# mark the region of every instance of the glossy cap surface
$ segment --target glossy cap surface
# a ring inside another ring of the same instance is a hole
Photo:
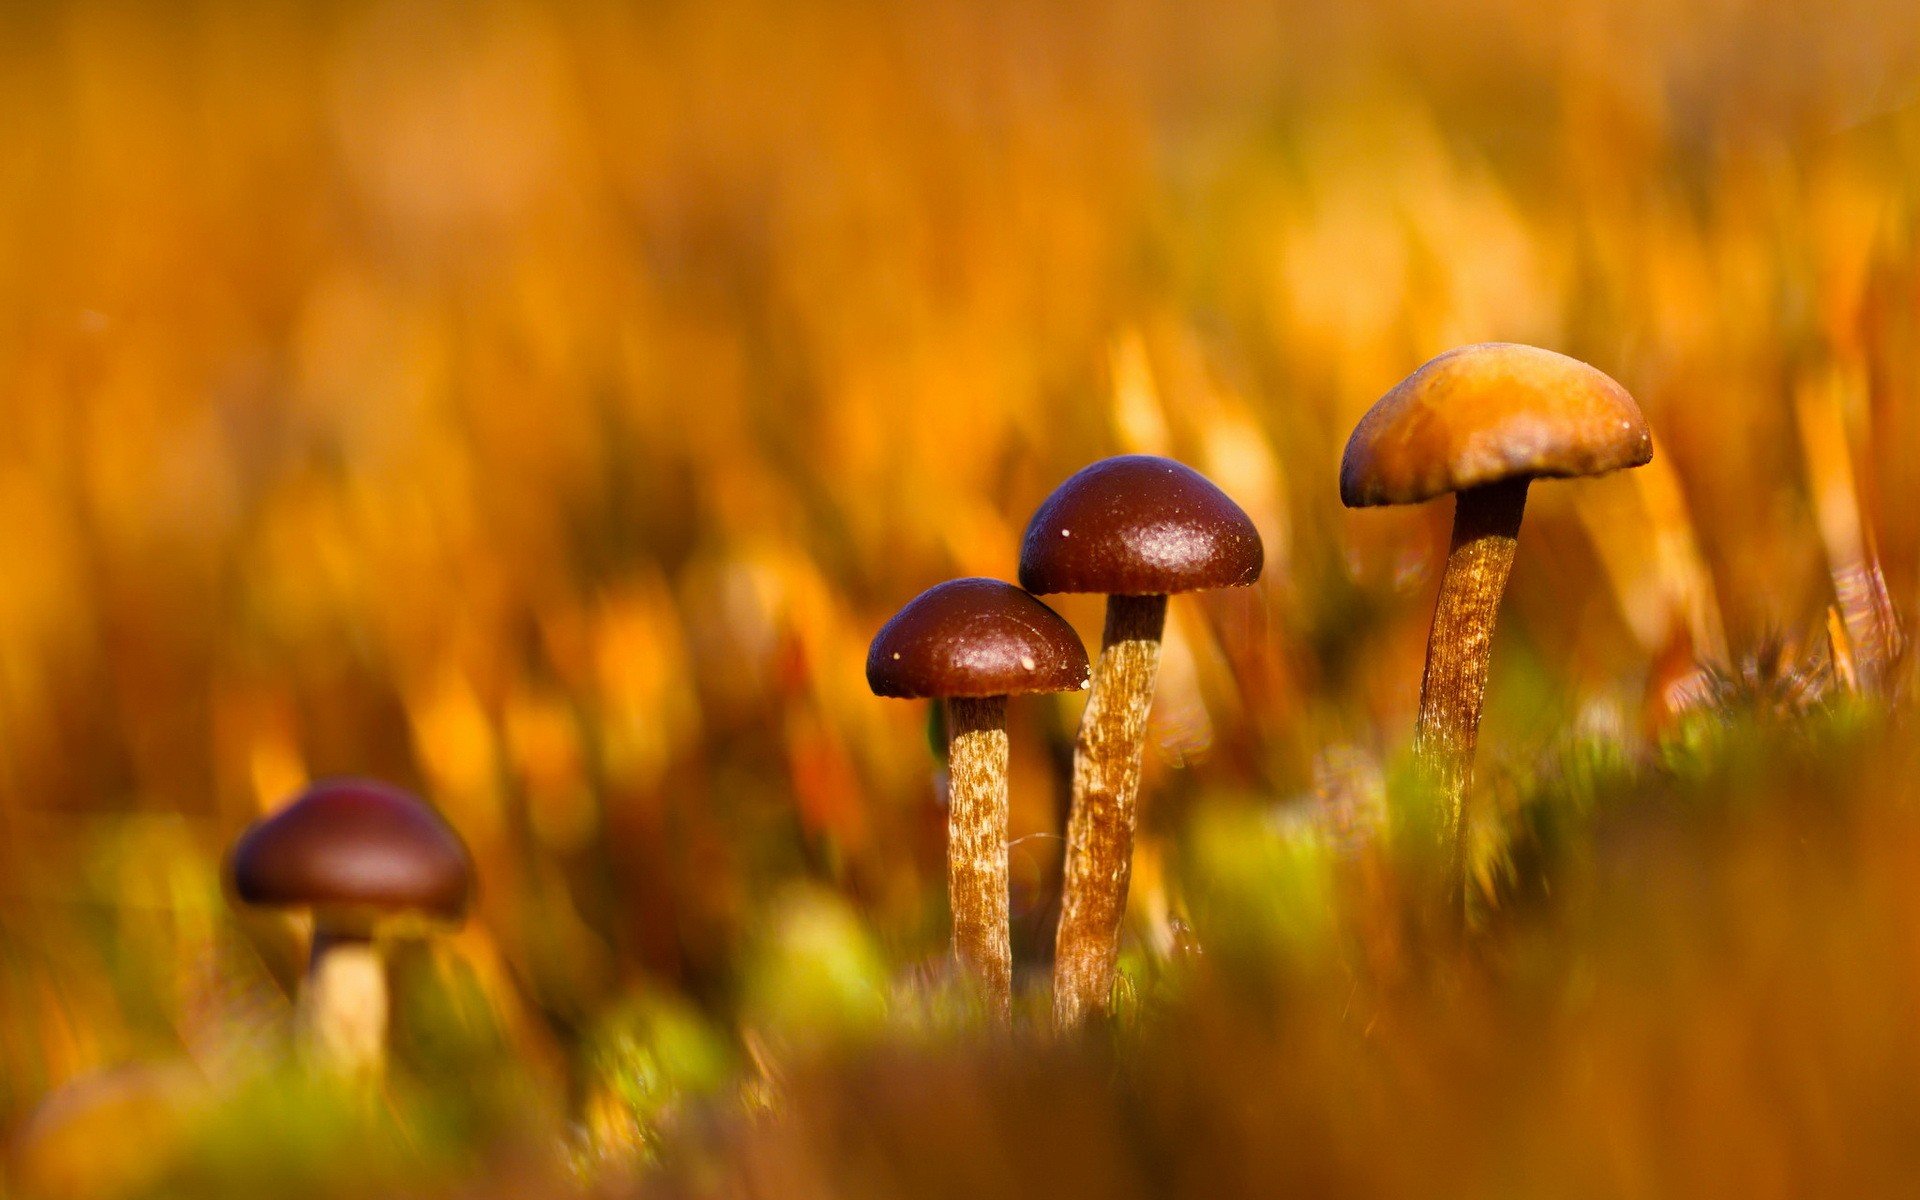
[[[875,695],[904,698],[979,697],[1080,690],[1088,685],[1088,656],[1072,627],[1043,603],[1017,587],[997,580],[970,578],[940,584],[918,595],[882,627],[870,645],[866,676]]]
[[[1585,363],[1551,351],[1517,344],[1489,343],[1457,348],[1432,359],[1382,397],[1358,423],[1344,451],[1340,478],[1342,502],[1351,507],[1418,503],[1448,493],[1513,479],[1594,475],[1647,463],[1653,454],[1649,429],[1635,401],[1615,380]]]
[[[1211,481],[1183,464],[1160,457],[1136,455],[1105,459],[1082,469],[1055,489],[1030,520],[1023,542],[1019,570],[1021,585],[1036,593],[1090,593],[1110,595],[1162,595],[1250,584],[1259,578],[1265,556],[1260,537],[1248,515]]]
[[[463,914],[471,892],[472,864],[462,840],[435,810],[403,790],[373,781],[347,779],[322,782],[309,788],[282,809],[252,824],[237,841],[231,859],[233,882],[241,900],[257,905],[417,912],[450,920]]]

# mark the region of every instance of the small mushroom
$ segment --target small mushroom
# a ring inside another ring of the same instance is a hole
[[[1093,463],[1062,483],[1037,510],[1025,532],[1020,564],[1020,583],[1034,593],[1093,593],[1108,596],[1102,645],[1076,742],[1061,916],[1056,936],[1054,1016],[1060,1028],[1074,1027],[1090,1012],[1104,1010],[1110,996],[1130,878],[1135,809],[1147,720],[1157,676],[1167,599],[1170,594],[1252,584],[1261,574],[1264,554],[1260,536],[1247,514],[1205,477],[1180,463],[1154,456],[1120,456]]]
[[[949,776],[948,865],[954,955],[977,982],[995,1020],[1010,1021],[1011,966],[1007,833],[1008,811],[1006,701],[1008,695],[1082,690],[1088,686],[1088,659],[1072,626],[1026,592],[997,580],[970,578],[939,584],[916,597],[883,626],[871,643],[866,670],[873,693],[883,697],[940,699],[945,702]]]
[[[249,905],[312,910],[313,934],[309,974],[299,1002],[300,1023],[309,1047],[319,1059],[351,1073],[378,1073],[384,1061],[388,1006],[386,978],[374,937],[382,927],[412,923],[428,925],[457,922],[467,908],[472,886],[472,862],[459,836],[433,809],[407,792],[378,782],[350,779],[315,784],[276,812],[252,824],[235,843],[230,865],[236,895]]]
[[[1464,818],[1496,614],[1509,575],[1530,480],[1594,475],[1647,463],[1653,454],[1649,431],[1637,404],[1619,384],[1597,369],[1567,356],[1524,345],[1490,343],[1457,348],[1432,359],[1382,397],[1360,420],[1343,452],[1341,498],[1348,507],[1417,504],[1450,492],[1457,496],[1453,532],[1430,633],[1415,742],[1415,765],[1439,797],[1447,864],[1445,903],[1456,912],[1464,899]]]

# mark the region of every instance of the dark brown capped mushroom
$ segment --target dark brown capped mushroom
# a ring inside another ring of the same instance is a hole
[[[417,912],[451,920],[462,915],[469,898],[472,870],[464,844],[438,813],[401,789],[372,781],[336,780],[313,786],[281,810],[253,824],[236,843],[232,858],[236,891],[242,900],[255,905],[377,912]]]
[[[1057,487],[1031,518],[1024,537],[1020,563],[1021,586],[1036,594],[1072,593],[1148,597],[1250,584],[1259,578],[1264,559],[1261,538],[1247,514],[1208,479],[1183,464],[1156,456],[1132,455],[1105,459],[1081,470]]]
[[[312,910],[314,922],[311,964],[300,1007],[305,1034],[324,1059],[350,1070],[377,1070],[383,1058],[387,1005],[384,973],[373,939],[379,924],[398,918],[450,923],[463,915],[471,894],[473,865],[460,838],[432,808],[400,789],[372,781],[347,779],[319,783],[247,829],[236,843],[230,863],[235,892],[246,904]]]
[[[1247,514],[1205,477],[1180,463],[1154,456],[1121,456],[1094,463],[1063,482],[1036,511],[1022,540],[1021,585],[1037,593],[1094,593],[1108,596],[1103,643],[1077,739],[1061,919],[1056,933],[1055,1022],[1068,1028],[1109,1000],[1130,877],[1135,808],[1148,713],[1154,693],[1168,594],[1252,584],[1265,562],[1261,538]]]
[[[949,581],[923,592],[886,623],[872,641],[866,670],[875,695],[900,698],[975,698],[1079,690],[1088,684],[1088,659],[1076,634],[1055,612],[1027,592],[997,580],[974,578]]]
[[[1511,568],[1530,480],[1591,475],[1644,464],[1652,457],[1651,435],[1635,402],[1619,384],[1593,367],[1563,355],[1529,346],[1491,343],[1456,348],[1428,362],[1382,397],[1359,422],[1346,447],[1341,468],[1341,497],[1348,507],[1419,503],[1452,491],[1457,496],[1453,534],[1430,633],[1415,743],[1415,760],[1440,797],[1448,858],[1445,902],[1455,911],[1463,900],[1465,804],[1482,708],[1496,614]]]
[[[1008,818],[1006,704],[1007,695],[1079,690],[1088,686],[1088,661],[1074,630],[1045,605],[1017,587],[990,579],[961,579],[938,585],[912,600],[881,629],[870,646],[866,675],[878,696],[939,699],[945,701],[949,776],[949,885],[955,957],[978,983],[990,1013],[1002,1024],[1011,1018],[1011,961],[1006,832]]]

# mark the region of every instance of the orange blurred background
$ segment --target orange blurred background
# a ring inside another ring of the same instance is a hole
[[[1576,725],[1636,735],[1653,663],[1727,658],[1771,632],[1816,630],[1833,604],[1857,643],[1877,638],[1876,578],[1904,612],[1920,583],[1920,10],[1888,0],[1265,3],[1061,2],[360,3],[10,4],[0,16],[0,1129],[61,1081],[133,1057],[191,1051],[284,1006],[300,947],[277,923],[236,924],[221,894],[220,855],[237,829],[316,776],[371,773],[421,789],[460,827],[481,862],[481,908],[457,946],[536,1044],[561,1048],[619,997],[657,988],[723,1013],[738,995],[737,955],[771,903],[802,880],[844,895],[900,965],[944,948],[942,836],[921,706],[872,699],[861,674],[869,634],[914,592],[957,573],[1010,577],[1027,514],[1067,472],[1114,451],[1166,452],[1205,470],[1256,517],[1270,557],[1258,588],[1176,602],[1149,758],[1141,913],[1155,919],[1154,842],[1197,803],[1285,805],[1339,771],[1384,769],[1408,740],[1445,509],[1345,514],[1333,482],[1347,430],[1378,394],[1438,350],[1478,339],[1533,341],[1591,360],[1639,397],[1658,442],[1649,470],[1534,492],[1481,747],[1495,764]],[[1015,705],[1015,941],[1030,966],[1048,950],[1076,698]],[[1059,606],[1093,640],[1097,603]]]

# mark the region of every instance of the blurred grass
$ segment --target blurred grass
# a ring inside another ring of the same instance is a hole
[[[231,914],[218,856],[243,823],[316,775],[372,773],[420,788],[472,842],[484,880],[477,919],[449,945],[401,954],[400,1091],[377,1122],[412,1176],[316,1181],[344,1192],[518,1178],[524,1147],[572,1140],[588,1182],[686,1138],[680,1095],[755,1112],[805,1088],[767,1047],[769,961],[826,929],[839,963],[797,1025],[843,1037],[941,987],[943,845],[919,710],[872,700],[859,673],[868,634],[903,598],[949,574],[1008,575],[1026,514],[1072,468],[1118,449],[1171,452],[1213,475],[1260,523],[1271,558],[1259,588],[1176,603],[1154,730],[1129,962],[1142,1089],[1219,1116],[1221,1170],[1285,1166],[1233,1156],[1276,1121],[1337,1122],[1315,1179],[1393,1191],[1425,1156],[1491,1188],[1539,1191],[1551,1163],[1600,1164],[1574,1180],[1641,1191],[1672,1161],[1741,1168],[1757,1193],[1798,1169],[1754,1095],[1829,1096],[1793,1128],[1902,1133],[1859,1108],[1906,1059],[1885,1007],[1911,1000],[1892,847],[1906,844],[1908,740],[1885,732],[1779,773],[1772,741],[1734,750],[1669,700],[1754,690],[1734,665],[1771,637],[1839,629],[1867,667],[1884,660],[1920,585],[1920,356],[1920,14],[1888,0],[1576,0],[1571,5],[1042,3],[568,4],[198,0],[6,5],[0,24],[0,722],[0,1131],[127,1064],[189,1063],[241,1140],[302,1121],[240,1097],[270,1091],[304,939],[281,921]],[[1432,352],[1484,337],[1536,341],[1592,359],[1641,398],[1659,447],[1650,469],[1536,493],[1502,631],[1483,746],[1486,919],[1512,963],[1492,981],[1387,989],[1385,1050],[1359,1048],[1325,981],[1255,971],[1253,1018],[1182,974],[1187,955],[1392,973],[1401,863],[1366,849],[1409,727],[1444,511],[1344,514],[1332,486],[1341,441],[1370,400]],[[1014,708],[1015,949],[1034,978],[1050,946],[1071,700]],[[1658,1140],[1717,1106],[1776,1155],[1734,1163]],[[1802,1023],[1834,1031],[1809,1061],[1725,1041]],[[1573,1032],[1533,990],[1598,983],[1622,977]],[[1289,833],[1197,889],[1193,865],[1273,823]],[[184,1195],[249,1191],[248,1168],[207,1150]],[[1837,943],[1872,959],[1844,988],[1790,954]],[[1202,1118],[1148,1108],[1088,1116],[1172,1135]],[[1647,768],[1650,732],[1697,753],[1701,775]],[[1069,1090],[1112,1069],[1070,1050],[1053,1064]],[[1567,1058],[1529,1090],[1519,1054],[1544,1045]],[[1478,1097],[1510,1113],[1459,1104],[1454,1071],[1480,1057]],[[1749,939],[1696,972],[1658,955]],[[1855,1091],[1856,1052],[1886,1036],[1885,1070]],[[1172,1043],[1187,1028],[1213,1039],[1183,1072]],[[1275,1102],[1268,1073],[1331,1090]],[[958,1090],[997,1065],[925,1069]],[[1577,792],[1590,770],[1631,817]],[[1069,599],[1062,611],[1097,635],[1098,605]],[[1247,1020],[1277,1032],[1234,1063]],[[1564,772],[1569,736],[1605,753]],[[1835,840],[1803,859],[1804,821]]]
[[[1716,720],[1704,768],[1656,756],[1629,763],[1575,747],[1553,757],[1520,798],[1509,862],[1525,879],[1461,954],[1423,937],[1382,889],[1379,865],[1284,823],[1195,836],[1184,876],[1204,954],[1181,956],[1135,1021],[1107,1040],[962,1051],[906,1045],[817,1068],[795,1086],[778,1120],[758,1122],[713,1145],[714,1158],[669,1169],[655,1194],[885,1197],[1357,1195],[1525,1196],[1898,1194],[1911,1176],[1916,1128],[1916,941],[1914,739],[1877,719],[1828,714],[1783,727],[1763,719]]]

